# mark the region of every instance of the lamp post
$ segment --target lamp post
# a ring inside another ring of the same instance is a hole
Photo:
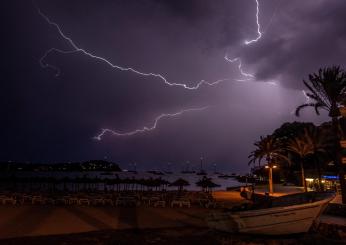
[[[269,193],[272,194],[274,193],[273,182],[273,169],[278,168],[276,167],[278,166],[271,163],[267,163],[269,164],[264,167],[267,169],[269,169]]]

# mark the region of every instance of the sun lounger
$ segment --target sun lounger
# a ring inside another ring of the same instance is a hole
[[[3,197],[0,199],[3,205],[10,204],[15,205],[16,203],[16,199],[15,199],[12,197]]]
[[[68,205],[66,204],[68,204],[68,200],[66,198],[62,197],[59,197],[54,199],[54,203],[55,205],[60,204]]]
[[[81,205],[85,204],[89,206],[90,204],[90,200],[86,198],[81,198],[78,200],[78,204]]]
[[[79,203],[79,202],[78,198],[72,197],[71,196],[68,200],[68,204],[71,205],[75,205]]]
[[[104,199],[102,198],[95,198],[92,200],[92,204],[95,205],[103,205],[104,203]]]
[[[191,204],[189,200],[181,199],[177,199],[179,200],[173,200],[171,203],[171,207],[174,207],[176,205],[180,207],[186,206],[190,208],[191,206]]]
[[[36,204],[45,204],[45,201],[43,197],[41,196],[33,196],[31,201],[33,205]]]
[[[166,205],[166,201],[162,200],[160,200],[156,201],[153,205],[155,207],[165,207]]]
[[[110,198],[106,198],[104,199],[103,200],[103,204],[106,205],[108,204],[113,206],[114,204],[113,200]]]
[[[49,198],[45,198],[44,202],[45,200],[45,204],[50,204],[55,205],[56,204],[56,200],[54,198],[48,197]]]
[[[137,202],[136,198],[132,197],[120,197],[118,198],[117,199],[115,205],[118,206],[138,206],[139,203]]]
[[[150,197],[149,200],[149,206],[152,205],[153,205],[160,200],[160,197]]]

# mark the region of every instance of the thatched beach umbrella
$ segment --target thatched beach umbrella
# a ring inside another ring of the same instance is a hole
[[[68,191],[68,187],[67,187],[70,182],[71,184],[72,180],[67,176],[66,176],[61,179],[61,180],[63,184],[63,191]]]
[[[170,182],[164,179],[160,178],[159,179],[160,186],[163,186],[162,190],[163,190],[167,189],[165,187],[170,184]]]
[[[197,182],[196,183],[197,186],[202,187],[202,190],[206,192],[208,192],[212,190],[212,188],[219,187],[221,186],[217,184],[212,181],[211,178],[207,178],[205,175],[202,179]]]
[[[170,186],[177,186],[179,191],[182,191],[184,186],[189,186],[190,184],[187,180],[180,178],[178,179],[169,185]]]
[[[154,180],[151,176],[149,179],[144,179],[143,183],[144,187],[145,185],[147,189],[148,190],[152,191],[153,187],[154,187],[156,186],[155,179]]]

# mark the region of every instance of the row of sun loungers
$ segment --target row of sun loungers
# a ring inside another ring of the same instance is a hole
[[[63,195],[59,196],[49,195],[43,195],[35,194],[37,195],[23,194],[0,194],[0,205],[26,205],[24,204],[32,205],[71,205],[90,206],[105,205],[119,207],[134,207],[142,205],[156,207],[164,207],[168,206],[172,207],[185,207],[190,208],[192,204],[207,208],[214,208],[218,206],[214,199],[210,196],[191,197],[187,196],[173,196],[161,194],[151,195],[141,195],[137,194],[119,195],[110,194],[98,195],[90,195],[86,194],[74,195]]]

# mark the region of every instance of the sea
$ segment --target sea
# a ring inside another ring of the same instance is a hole
[[[57,179],[61,179],[65,177],[74,178],[80,178],[84,177],[91,178],[110,179],[114,178],[127,179],[148,179],[152,178],[155,179],[160,178],[166,180],[171,183],[180,178],[188,181],[189,185],[184,187],[185,190],[192,191],[198,191],[202,188],[195,184],[205,176],[211,179],[211,181],[220,186],[213,188],[214,191],[221,190],[225,190],[228,188],[233,188],[243,186],[246,184],[237,181],[236,178],[230,177],[225,178],[219,177],[222,174],[212,173],[206,173],[206,175],[197,175],[196,173],[192,173],[172,172],[168,173],[164,172],[154,173],[150,172],[124,172],[101,172],[95,171],[79,172],[43,171],[45,172],[33,171],[20,171],[22,172],[8,173],[0,173],[0,177],[3,176],[12,176],[14,175],[19,178],[32,177],[52,177]],[[166,189],[169,190],[175,190],[178,188],[174,186],[167,186]]]

